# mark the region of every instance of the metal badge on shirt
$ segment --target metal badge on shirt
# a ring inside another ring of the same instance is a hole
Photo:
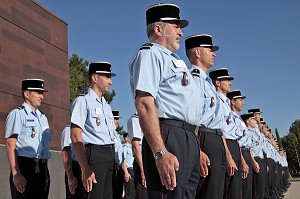
[[[31,138],[34,138],[36,134],[36,132],[33,126],[32,129],[30,130],[32,130],[31,134]]]
[[[214,97],[211,97],[211,102],[210,107],[213,107],[215,105],[215,101]]]
[[[229,125],[231,122],[230,116],[228,116],[228,118],[226,120],[227,125]]]
[[[102,109],[100,108],[96,108],[95,111],[97,115],[103,114],[102,113]],[[100,119],[98,116],[96,119],[96,125],[99,126],[100,124]]]
[[[183,74],[182,83],[185,87],[186,86],[189,84],[189,80],[188,75],[185,71]]]

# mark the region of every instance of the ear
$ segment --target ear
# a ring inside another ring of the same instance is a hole
[[[24,92],[24,96],[27,100],[29,97],[29,91],[27,90],[25,91]]]
[[[195,48],[194,53],[197,58],[201,57],[201,49],[199,48]]]
[[[159,25],[155,25],[153,29],[154,29],[155,34],[159,35],[157,36],[162,36],[163,34],[164,29]]]
[[[96,83],[97,81],[97,79],[96,74],[94,74],[91,76],[92,82]]]

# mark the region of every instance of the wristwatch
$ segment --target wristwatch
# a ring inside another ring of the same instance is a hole
[[[160,151],[153,153],[153,155],[156,161],[157,160],[159,159],[168,152],[166,148],[165,148],[161,151]]]

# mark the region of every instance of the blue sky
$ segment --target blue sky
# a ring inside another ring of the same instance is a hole
[[[112,109],[119,109],[122,117],[120,123],[127,131],[127,121],[135,110],[130,88],[128,65],[134,53],[138,50],[140,46],[148,41],[145,33],[146,27],[145,11],[148,6],[157,3],[175,3],[181,7],[181,18],[186,19],[191,23],[183,31],[184,35],[181,41],[181,46],[177,53],[189,66],[184,50],[184,38],[191,35],[204,33],[213,35],[214,44],[220,46],[213,68],[227,67],[231,76],[235,77],[232,83],[232,90],[239,89],[246,96],[244,109],[241,114],[252,108],[259,107],[263,113],[263,117],[274,133],[276,127],[281,135],[285,135],[294,121],[300,118],[300,87],[299,83],[300,63],[299,47],[300,43],[300,2],[296,0],[255,0],[247,1],[229,0],[225,1],[221,0],[210,1],[196,0],[151,1],[135,0],[122,1],[76,0],[69,1],[51,0],[36,0],[43,6],[68,24],[69,57],[74,53],[89,61],[108,61],[112,63],[112,70],[118,75],[113,80],[112,88],[118,93],[111,104]]]

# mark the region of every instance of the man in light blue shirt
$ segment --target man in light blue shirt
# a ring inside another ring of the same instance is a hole
[[[254,174],[253,172],[254,177],[253,180],[254,178],[253,184],[255,185],[253,194],[255,194],[257,198],[264,198],[265,194],[265,192],[266,182],[265,184],[266,178],[267,167],[264,162],[263,145],[263,139],[262,134],[260,131],[261,123],[260,125],[261,113],[262,113],[259,108],[255,108],[251,109],[248,109],[248,112],[253,114],[257,124],[254,128],[249,129],[253,134],[252,145],[252,149],[253,155],[256,161],[259,165],[259,171],[258,173],[254,167]]]
[[[197,82],[198,89],[200,93],[201,100],[196,102],[201,106],[198,124],[200,125],[198,138],[200,141],[200,170],[201,178],[198,186],[196,199],[197,198],[217,199],[223,197],[224,184],[225,178],[226,161],[225,150],[222,138],[222,130],[224,129],[223,114],[218,96],[214,86],[210,77],[206,75],[207,70],[213,66],[216,55],[215,51],[216,51],[220,48],[212,44],[212,36],[207,34],[199,34],[190,36],[185,39],[185,45],[187,57],[192,65],[191,70],[193,77]]]
[[[12,197],[13,199],[22,198],[39,198],[44,199],[48,198],[50,183],[49,171],[47,165],[47,161],[51,156],[49,149],[49,143],[52,138],[47,118],[38,108],[41,106],[45,91],[44,86],[44,80],[40,79],[22,79],[22,95],[24,102],[21,107],[13,109],[6,118],[5,139],[6,149],[11,170],[10,179],[10,185]]]
[[[115,145],[116,139],[114,135],[115,127],[112,111],[110,106],[106,101],[102,94],[109,91],[109,89],[112,83],[111,77],[116,75],[111,72],[111,64],[108,62],[93,62],[89,64],[89,72],[90,88],[85,96],[79,96],[74,105],[71,118],[71,138],[75,153],[81,168],[83,184],[87,192],[89,192],[87,197],[91,199],[98,198],[102,198],[113,199],[113,176],[115,161]]]
[[[226,139],[229,148],[231,153],[234,158],[236,163],[239,170],[238,170],[234,176],[228,177],[227,181],[228,183],[228,187],[233,186],[231,189],[232,192],[230,194],[230,187],[228,190],[228,198],[239,198],[241,191],[245,195],[242,191],[242,179],[247,178],[249,172],[249,168],[251,161],[250,154],[246,153],[248,151],[244,151],[248,156],[248,165],[246,162],[241,151],[240,145],[238,141],[243,138],[246,134],[246,125],[238,114],[242,109],[244,105],[244,100],[246,97],[242,95],[240,90],[231,90],[233,91],[227,92],[226,96],[230,99],[230,104],[232,112],[231,111],[232,117],[232,122],[236,125],[236,130],[231,132],[231,137],[234,141],[230,139]],[[238,142],[233,142],[236,140]]]
[[[118,132],[117,133],[117,129],[119,126],[120,113],[119,110],[112,110],[113,115],[114,119],[115,127],[116,125],[116,130],[114,131],[114,135],[116,139],[115,148],[115,178],[114,176],[115,181],[114,194],[114,199],[122,199],[124,182],[124,172],[122,168],[122,164],[124,160],[123,153],[123,145]]]
[[[136,199],[147,199],[147,185],[144,170],[142,158],[142,151],[141,153],[142,147],[142,142],[144,134],[143,133],[140,126],[137,112],[136,111],[129,119],[127,123],[127,125],[128,135],[131,141],[132,149],[135,157],[133,165],[134,174],[135,186],[136,195]]]
[[[84,188],[81,178],[81,173],[80,166],[76,157],[72,144],[70,136],[70,125],[67,125],[64,129],[62,133],[60,138],[61,142],[62,157],[64,169],[65,169],[65,177],[66,199],[79,199],[84,198],[87,193]]]
[[[146,10],[147,34],[150,43],[143,45],[140,49],[134,56],[130,64],[130,80],[133,97],[139,117],[140,124],[144,134],[142,148],[144,168],[147,181],[148,197],[157,199],[166,197],[175,199],[190,198],[194,198],[200,174],[199,167],[199,145],[195,133],[199,118],[200,110],[198,103],[201,98],[199,92],[196,88],[196,83],[192,77],[184,61],[179,56],[174,53],[179,47],[180,39],[183,34],[180,29],[188,25],[188,21],[180,19],[179,15],[180,9],[176,4],[157,4],[151,6]]]
[[[212,80],[218,94],[220,101],[220,105],[224,115],[224,134],[223,139],[225,148],[227,163],[227,172],[223,175],[226,175],[224,186],[224,193],[223,198],[236,198],[238,193],[238,183],[233,179],[238,179],[236,171],[240,170],[240,152],[238,147],[237,139],[242,136],[235,134],[238,133],[236,124],[233,121],[233,116],[230,105],[230,100],[226,96],[227,93],[230,92],[231,82],[234,78],[228,75],[228,68],[220,68],[209,71],[209,75]]]
[[[123,152],[124,162],[122,163],[122,167],[124,171],[124,186],[125,194],[124,199],[135,199],[136,195],[135,189],[134,178],[133,166],[134,158],[132,147],[130,140],[130,139],[127,133],[123,134],[123,135],[125,142],[125,143],[123,146]]]
[[[251,121],[252,122],[254,127],[256,123],[254,117],[252,113],[245,113],[240,116],[243,122],[240,126],[239,128],[243,131],[243,137],[240,139],[238,141],[240,145],[242,154],[248,166],[248,173],[247,177],[242,179],[242,198],[245,199],[252,199],[252,185],[253,171],[252,167],[253,163],[257,165],[251,151],[252,141],[252,133],[248,131],[248,127],[252,126],[251,125]]]

